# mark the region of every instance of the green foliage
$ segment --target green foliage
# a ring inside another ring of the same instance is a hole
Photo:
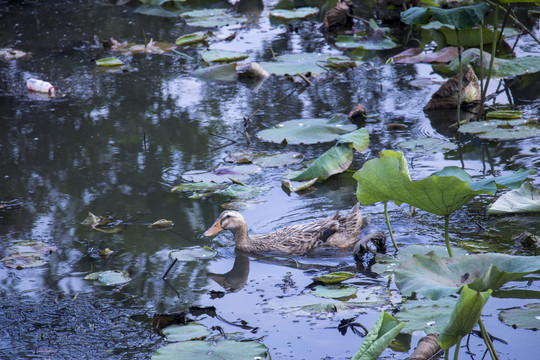
[[[352,358],[352,360],[376,360],[382,352],[387,348],[400,331],[405,325],[394,318],[394,317],[383,311],[378,318],[373,326],[365,337],[360,349]]]
[[[270,15],[272,17],[289,20],[292,19],[302,19],[310,17],[316,15],[319,11],[319,9],[314,7],[303,7],[292,10],[284,9],[275,9],[271,10]]]
[[[540,313],[540,303],[531,303],[519,308],[513,308],[502,310],[499,315],[499,319],[504,323],[510,326],[525,329],[529,329],[536,330],[540,329],[540,317],[538,316]]]
[[[408,25],[419,24],[425,24],[431,19],[438,21],[444,24],[453,26],[458,29],[470,27],[482,22],[490,9],[490,7],[486,2],[481,2],[476,4],[472,5],[448,9],[444,9],[437,7],[430,6],[426,7],[413,7],[401,13],[401,20]]]
[[[510,191],[510,192],[504,194],[491,205],[488,210],[488,214],[499,214],[522,213],[540,212],[540,192],[529,182],[525,182],[519,189]]]

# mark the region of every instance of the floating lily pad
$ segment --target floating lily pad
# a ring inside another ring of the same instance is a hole
[[[375,36],[362,36],[362,37],[347,35],[338,35],[337,37],[336,46],[340,48],[353,49],[360,48],[366,50],[383,50],[392,49],[398,46],[395,42],[377,32]]]
[[[175,44],[181,46],[191,45],[203,42],[209,37],[208,33],[204,33],[198,32],[197,33],[187,34],[180,37],[176,39]]]
[[[172,221],[165,219],[160,219],[149,225],[150,228],[160,230],[166,230],[171,228],[174,224]]]
[[[353,159],[353,150],[346,144],[340,144],[338,143],[324,153],[318,158],[306,169],[302,171],[293,173],[287,176],[290,180],[297,181],[308,181],[314,179],[323,180],[331,176],[345,171],[350,165]]]
[[[217,50],[203,50],[201,53],[203,60],[208,63],[213,62],[218,62],[222,63],[229,62],[240,61],[247,58],[249,54],[238,52],[233,51]]]
[[[163,42],[156,42],[152,39],[146,44],[137,44],[133,45],[125,50],[134,54],[139,53],[157,53],[157,54],[169,52],[177,47],[175,44]],[[118,64],[121,65],[123,64]]]
[[[499,198],[495,202],[488,210],[488,214],[500,214],[523,213],[540,212],[540,192],[529,182],[524,182],[519,189],[512,190],[504,194]]]
[[[342,284],[336,285],[329,284],[323,286],[321,285],[315,286],[311,292],[313,295],[325,298],[330,298],[342,300],[347,300],[355,297],[357,292],[357,288],[352,285],[346,285]]]
[[[257,154],[253,159],[253,164],[263,167],[278,167],[296,164],[300,163],[303,159],[303,155],[297,152],[286,152],[288,153],[266,154]]]
[[[107,57],[109,58],[105,58],[96,60],[96,64],[99,66],[107,67],[114,66],[119,66],[123,65],[123,62],[119,59],[115,57]]]
[[[221,64],[202,68],[194,71],[193,74],[198,77],[202,79],[213,81],[223,81],[232,82],[237,80],[238,78],[236,70],[236,63],[231,63],[229,64]]]
[[[255,158],[255,154],[252,152],[248,150],[243,150],[245,151],[236,152],[228,154],[224,159],[224,161],[231,163],[238,164],[247,164],[252,163],[253,159]]]
[[[316,15],[319,11],[319,9],[315,7],[303,7],[292,10],[282,9],[275,9],[271,10],[270,15],[272,17],[283,19],[302,19]]]
[[[352,60],[346,57],[338,57],[327,54],[317,53],[300,53],[296,54],[287,54],[276,56],[274,61],[264,62],[258,63],[262,68],[269,73],[275,75],[287,75],[304,74],[309,73],[313,75],[319,74],[327,72],[326,68],[332,68],[341,62],[351,62]],[[361,62],[355,61],[355,65]]]
[[[91,273],[84,278],[86,280],[94,280],[99,282],[103,285],[110,286],[123,284],[131,281],[131,279],[126,271],[112,270],[103,271]]]
[[[402,149],[409,150],[414,152],[418,152],[435,153],[445,152],[457,149],[457,144],[442,139],[428,138],[422,138],[420,139],[414,139],[402,142],[397,145]]]
[[[195,10],[182,13],[180,17],[185,20],[187,24],[191,26],[208,27],[214,27],[216,28],[230,25],[241,24],[247,21],[247,18],[243,16],[239,16],[226,9],[205,9],[203,10]]]
[[[198,246],[187,248],[179,250],[174,250],[170,252],[169,257],[174,260],[183,261],[185,262],[190,261],[194,261],[202,259],[208,259],[214,257],[216,254],[216,252],[210,248]]]
[[[436,301],[425,298],[421,300],[409,300],[401,304],[401,310],[394,316],[407,325],[402,329],[402,333],[411,333],[415,331],[423,331],[427,334],[436,333],[441,333],[450,319],[451,313],[457,302],[457,298],[449,296],[438,299]]]
[[[205,170],[196,170],[188,171],[181,176],[185,180],[193,182],[206,182],[221,183],[234,182],[230,179],[239,180],[247,180],[250,176],[259,172],[261,168],[258,165],[240,165],[217,168],[211,171]]]
[[[201,340],[205,338],[210,335],[210,331],[204,326],[200,324],[192,323],[184,325],[172,325],[165,328],[162,332],[166,337],[168,342],[174,342],[194,340]]]
[[[239,342],[232,340],[227,340],[215,342],[196,340],[198,341],[185,341],[169,344],[156,350],[152,356],[152,360],[170,360],[168,359],[185,360],[201,359],[210,360],[237,359],[247,359],[266,358],[268,350],[264,345],[254,341],[245,341]]]
[[[39,241],[20,241],[15,243],[8,248],[8,256],[2,258],[2,261],[6,267],[19,269],[42,266],[46,264],[44,257],[57,249],[56,245],[55,247]]]
[[[314,185],[317,181],[319,179],[315,178],[314,178],[307,181],[295,181],[287,179],[282,179],[282,187],[283,187],[289,192],[300,192],[308,189]]]
[[[458,51],[457,47],[446,47],[439,51],[431,52],[427,53],[418,48],[410,48],[399,54],[394,56],[394,62],[399,63],[445,63],[449,62],[453,59],[458,55]]]
[[[341,282],[352,278],[355,277],[355,274],[350,272],[332,272],[332,273],[321,275],[314,278],[314,280],[322,282],[326,284],[332,284],[339,283]]]
[[[493,140],[513,140],[529,138],[540,134],[540,125],[533,121],[521,119],[515,120],[499,120],[477,121],[467,123],[460,126],[459,132],[473,134],[482,139]]]
[[[499,315],[499,319],[504,323],[509,326],[521,328],[526,329],[536,330],[540,329],[540,303],[531,303],[519,308],[513,308],[502,310]]]
[[[304,119],[290,120],[279,124],[271,128],[257,132],[257,136],[263,140],[276,143],[301,144],[313,144],[333,141],[338,139],[342,135],[356,129],[356,126],[352,124],[345,118],[334,117],[330,119]]]

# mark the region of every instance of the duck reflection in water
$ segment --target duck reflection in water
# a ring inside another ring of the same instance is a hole
[[[250,259],[244,252],[237,250],[235,252],[235,260],[232,269],[224,274],[220,274],[208,272],[207,275],[209,278],[213,280],[221,286],[228,292],[236,292],[242,289],[246,285],[250,269],[249,266]]]

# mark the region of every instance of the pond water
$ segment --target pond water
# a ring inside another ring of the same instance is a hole
[[[447,125],[455,121],[451,112],[443,123],[428,118],[421,109],[444,80],[427,65],[384,65],[387,58],[403,49],[365,53],[365,64],[344,72],[336,72],[309,85],[273,76],[258,84],[243,81],[221,82],[194,78],[192,70],[203,67],[199,54],[203,46],[177,48],[182,54],[118,54],[102,47],[102,40],[112,38],[142,44],[151,40],[169,42],[197,30],[177,18],[150,15],[136,2],[116,6],[114,2],[72,1],[38,2],[4,2],[0,11],[0,45],[32,53],[18,60],[0,61],[0,196],[10,208],[0,212],[0,254],[4,257],[11,245],[22,240],[42,241],[56,248],[44,266],[19,270],[0,265],[1,320],[0,355],[4,358],[147,358],[165,341],[151,329],[154,313],[188,312],[189,306],[214,306],[222,320],[205,315],[192,317],[209,328],[221,327],[225,333],[240,332],[243,339],[258,339],[268,347],[273,359],[348,359],[358,350],[363,339],[349,330],[344,336],[337,330],[341,320],[350,318],[370,329],[381,310],[392,312],[402,299],[390,280],[359,269],[352,282],[358,289],[355,309],[312,315],[300,309],[305,305],[334,302],[311,295],[307,288],[314,276],[336,269],[354,271],[357,267],[350,250],[324,251],[294,258],[300,265],[284,258],[236,258],[231,233],[207,239],[201,235],[220,214],[226,201],[212,196],[191,200],[188,194],[170,192],[184,172],[223,165],[226,154],[247,149],[257,152],[297,151],[312,161],[332,145],[276,145],[258,140],[256,132],[285,120],[301,118],[328,118],[338,113],[348,113],[358,102],[364,105],[368,113],[381,120],[366,123],[371,138],[367,152],[356,153],[351,169],[357,169],[383,149],[399,150],[398,142],[423,137],[447,139],[460,145],[457,150],[433,153],[405,152],[414,179],[422,178],[447,165],[462,166],[475,177],[507,174],[522,168],[536,169],[540,163],[539,137],[505,142],[484,142],[476,138],[456,135]],[[355,205],[356,183],[349,174],[335,176],[304,194],[287,194],[281,187],[281,179],[291,168],[264,168],[248,182],[269,189],[245,204],[242,211],[253,233],[264,233],[284,226],[325,217]],[[329,44],[318,30],[320,19],[293,22],[269,21],[268,12],[277,2],[265,0],[261,14],[251,16],[247,25],[223,27],[218,33],[223,38],[236,32],[234,40],[213,42],[209,48],[250,52],[248,61],[269,61],[274,54],[316,52],[338,55],[344,53]],[[451,217],[450,234],[453,243],[474,251],[516,252],[512,237],[525,231],[540,233],[538,215],[486,217],[485,210],[493,197],[479,197]],[[489,332],[508,343],[494,342],[501,359],[524,359],[540,349],[535,331],[509,328],[497,319],[498,310],[539,300],[492,297],[482,314]],[[398,245],[443,244],[442,218],[422,211],[410,217],[408,205],[388,205]],[[169,251],[196,245],[209,246],[218,252],[212,259],[178,263],[163,281],[162,277],[170,264]],[[81,224],[89,212],[124,220],[128,224],[122,232],[112,234],[94,231]],[[123,286],[108,287],[83,279],[90,272],[116,269],[128,272],[132,280]],[[28,92],[24,84],[31,76],[52,82],[60,94],[55,99]],[[384,358],[405,358],[422,335],[414,333],[383,353]],[[538,94],[513,94],[514,101],[528,117],[539,117]],[[383,204],[362,207],[363,213],[371,217],[370,231],[386,231]],[[125,65],[115,70],[99,68],[94,60],[111,56],[121,57]],[[145,226],[163,217],[175,222],[171,231],[156,231]],[[504,288],[540,291],[538,281],[509,283]],[[229,273],[228,284],[235,291],[227,291],[206,273]],[[522,54],[539,54],[539,49],[523,38],[516,49]],[[475,337],[470,339],[470,351],[481,357],[485,346]],[[365,4],[359,13],[371,16],[373,5]],[[405,129],[388,131],[389,123],[405,124]],[[115,251],[105,259],[98,254],[105,247]],[[244,321],[256,331],[230,325]],[[499,103],[509,103],[504,91],[495,100]],[[190,2],[195,9],[210,5],[202,2]],[[532,28],[540,36],[538,20]],[[224,292],[224,296],[215,298],[215,292]],[[540,185],[536,174],[532,184]]]

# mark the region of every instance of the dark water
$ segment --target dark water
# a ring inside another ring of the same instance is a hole
[[[177,19],[138,14],[136,2],[121,6],[108,2],[78,1],[46,2],[4,2],[0,3],[0,45],[32,53],[28,58],[0,62],[0,201],[14,200],[21,205],[0,213],[0,254],[6,254],[9,246],[20,240],[43,241],[58,248],[43,267],[15,270],[0,266],[1,311],[5,314],[0,322],[0,355],[10,358],[148,358],[163,340],[151,330],[152,314],[185,311],[192,305],[215,306],[222,317],[230,321],[244,320],[259,330],[254,334],[203,315],[198,321],[207,326],[220,325],[226,332],[243,331],[244,338],[261,338],[275,359],[348,359],[359,349],[362,339],[349,331],[344,337],[336,330],[340,319],[354,317],[369,328],[381,310],[392,311],[401,297],[386,279],[358,272],[358,302],[366,301],[365,308],[314,318],[297,310],[299,306],[326,302],[303,291],[317,272],[305,269],[355,268],[350,252],[329,252],[296,259],[304,265],[297,270],[289,260],[250,261],[246,286],[213,300],[208,292],[224,290],[205,273],[225,273],[233,268],[235,256],[229,233],[210,240],[201,236],[221,212],[223,200],[214,198],[193,199],[169,192],[187,170],[208,169],[220,164],[228,153],[248,148],[254,151],[299,151],[308,159],[316,158],[331,145],[291,146],[273,145],[257,140],[255,132],[286,119],[329,116],[347,112],[358,103],[383,121],[367,124],[371,142],[368,151],[356,155],[352,168],[359,169],[364,161],[408,138],[453,138],[447,128],[429,120],[421,109],[443,80],[427,65],[383,65],[390,53],[371,54],[364,65],[308,86],[272,77],[256,88],[245,82],[210,82],[193,77],[192,70],[201,67],[200,46],[180,50],[192,58],[168,54],[118,54],[102,49],[101,40],[111,38],[139,43],[150,40],[173,42],[180,35],[196,31]],[[261,233],[290,224],[326,216],[355,204],[355,182],[347,176],[332,178],[306,195],[286,195],[279,182],[288,169],[265,169],[249,181],[253,184],[271,188],[242,212],[254,233]],[[460,151],[433,154],[405,153],[413,167],[412,178],[422,178],[447,165],[463,166],[474,176],[509,173],[522,167],[537,168],[540,163],[537,138],[501,143],[484,143],[476,139],[460,138]],[[239,32],[233,42],[221,42],[213,47],[251,52],[249,60],[268,60],[275,54],[306,52],[341,53],[321,38],[316,20],[298,23],[292,31],[280,22],[268,21],[268,10],[275,2],[268,2],[265,11],[247,27],[228,30]],[[539,233],[539,216],[484,217],[485,207],[492,199],[478,199],[455,214],[450,222],[451,239],[471,249],[513,252],[512,237],[526,230]],[[535,301],[492,298],[484,311],[487,329],[509,344],[495,343],[502,359],[524,359],[537,348],[535,332],[509,328],[497,319],[498,310]],[[421,212],[415,217],[408,216],[408,206],[389,206],[398,244],[443,243],[441,218]],[[98,215],[111,215],[126,222],[147,223],[163,218],[174,221],[173,231],[156,231],[139,224],[128,225],[122,233],[110,234],[93,231],[80,224],[90,211]],[[168,252],[197,244],[210,246],[219,252],[214,259],[175,265],[165,282],[161,278],[170,263]],[[119,288],[101,287],[83,278],[90,272],[115,269],[128,271],[133,280]],[[52,82],[62,95],[53,99],[26,91],[25,82],[32,76]],[[124,72],[97,68],[95,59],[118,55],[125,63]],[[382,204],[362,208],[371,217],[373,230],[385,229]],[[528,116],[538,116],[538,99],[514,96]],[[538,55],[538,48],[523,40],[517,50]],[[405,358],[408,348],[383,353],[388,357]],[[473,337],[470,350],[481,355],[484,346]],[[405,123],[406,130],[387,131],[387,123]],[[105,247],[115,252],[104,260],[97,255]],[[507,288],[527,288],[521,283],[511,283]],[[503,92],[496,100],[501,103],[509,102]],[[244,135],[246,128],[253,143],[248,144]],[[419,336],[414,335],[410,346],[414,348]],[[478,222],[489,231],[479,231]],[[539,290],[535,282],[528,289]]]

